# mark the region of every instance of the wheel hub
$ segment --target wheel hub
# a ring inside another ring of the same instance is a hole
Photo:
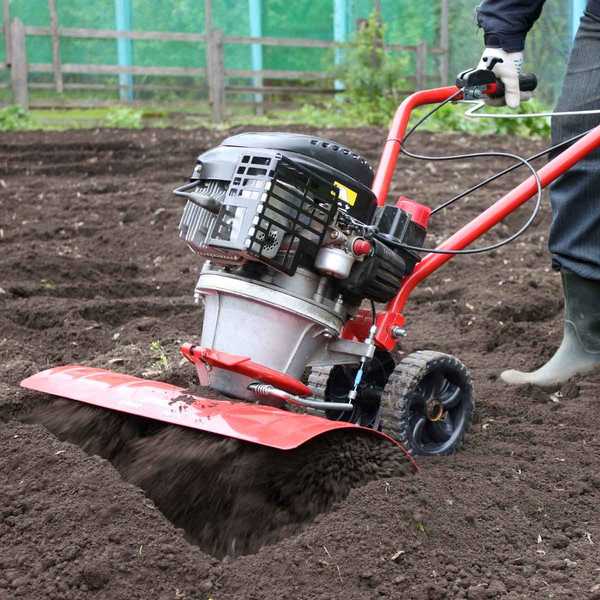
[[[434,422],[442,421],[445,416],[445,410],[442,404],[436,399],[429,399],[425,404],[425,414],[429,421]]]

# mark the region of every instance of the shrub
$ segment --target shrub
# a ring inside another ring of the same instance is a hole
[[[112,108],[108,111],[104,120],[106,126],[108,127],[128,129],[140,129],[142,126],[143,111],[127,107],[115,107],[117,108]]]
[[[352,121],[372,125],[386,124],[401,100],[408,86],[406,75],[409,68],[408,56],[397,57],[385,50],[383,44],[385,28],[379,21],[374,13],[357,33],[354,40],[344,49],[342,62],[334,71],[334,77],[343,83],[344,91],[337,100],[330,105],[330,109],[339,110]]]
[[[38,126],[36,122],[27,110],[17,105],[13,105],[0,109],[0,131],[18,131],[35,129]]]

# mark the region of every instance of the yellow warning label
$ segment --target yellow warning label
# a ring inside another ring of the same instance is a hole
[[[338,188],[339,192],[339,199],[353,207],[356,202],[357,197],[357,193],[348,187],[336,181],[335,181],[333,185]]]

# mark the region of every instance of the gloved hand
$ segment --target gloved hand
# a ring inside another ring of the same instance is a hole
[[[495,74],[503,83],[505,87],[505,104],[511,108],[516,108],[520,105],[521,95],[519,87],[519,77],[523,62],[523,52],[517,52],[509,53],[499,48],[485,48],[477,69],[488,69],[490,64],[494,64],[492,70]]]

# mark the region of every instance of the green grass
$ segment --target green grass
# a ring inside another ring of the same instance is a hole
[[[446,106],[434,114],[420,127],[420,131],[439,132],[460,132],[475,135],[515,135],[523,137],[543,138],[550,136],[550,120],[545,118],[501,119],[480,119],[468,118],[463,115],[469,106],[461,104]],[[236,125],[243,124],[257,126],[269,126],[298,124],[324,128],[342,128],[368,125],[368,121],[361,121],[360,116],[351,111],[346,111],[342,102],[333,101],[326,106],[305,105],[301,108],[293,111],[280,111],[263,117],[253,116],[245,116],[243,120],[235,117],[231,117],[231,124]],[[521,104],[518,112],[522,114],[547,111],[548,107],[536,100],[531,100]],[[412,124],[425,115],[433,107],[423,107],[414,111],[411,122]],[[486,113],[503,113],[510,112],[506,107],[483,107]],[[379,125],[383,129],[387,129],[388,125]]]
[[[347,110],[343,101],[336,99],[320,104],[306,104],[296,110],[273,110],[262,116],[255,115],[249,106],[237,107],[224,123],[215,125],[211,120],[206,102],[178,104],[162,103],[154,105],[116,105],[99,108],[73,108],[33,109],[27,112],[11,105],[0,110],[0,131],[33,130],[37,129],[55,131],[78,129],[111,127],[129,129],[139,129],[145,127],[173,127],[183,129],[192,129],[202,127],[221,129],[242,125],[256,128],[265,127],[284,127],[290,125],[300,125],[321,128],[342,128],[366,125],[368,120],[361,120],[359,115]],[[476,135],[488,134],[515,135],[526,137],[547,137],[549,133],[549,119],[500,120],[468,119],[464,117],[465,105],[447,105],[423,124],[421,131],[442,132],[461,132]],[[545,106],[534,100],[522,104],[521,113],[545,111]],[[425,107],[415,110],[413,122],[424,115],[430,108]],[[486,108],[486,112],[492,112],[496,109]],[[388,127],[380,124],[382,131]],[[506,112],[504,107],[497,110]]]
[[[18,106],[9,106],[4,108],[0,109],[0,131],[16,131],[29,130],[37,128],[38,124],[29,112]]]
[[[21,112],[21,117],[16,118],[17,107],[11,106],[0,109],[0,131],[40,130],[51,131],[60,131],[73,129],[108,128],[139,129],[145,127],[171,127],[192,128],[210,125],[209,119],[201,114],[194,112],[194,107],[182,106],[171,107],[165,106],[130,106],[116,104],[110,107],[88,108],[63,108],[41,109],[33,108],[29,111]],[[8,117],[3,120],[3,113]],[[198,110],[203,110],[201,105]]]

